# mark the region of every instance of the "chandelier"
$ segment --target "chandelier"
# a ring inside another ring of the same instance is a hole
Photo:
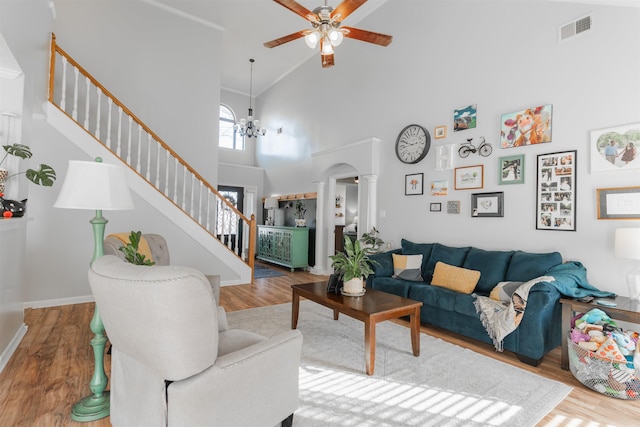
[[[251,69],[250,74],[250,90],[248,115],[247,119],[241,119],[239,125],[238,123],[234,124],[234,130],[242,136],[250,138],[260,136],[264,136],[266,133],[266,129],[260,127],[260,123],[259,120],[254,120],[253,116],[252,103],[252,74],[254,59],[249,59]]]

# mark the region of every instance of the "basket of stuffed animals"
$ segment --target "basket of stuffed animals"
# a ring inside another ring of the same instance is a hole
[[[594,309],[573,319],[571,332],[568,338],[568,350],[570,370],[576,379],[589,388],[608,396],[621,399],[640,400],[640,346],[637,332],[624,331],[615,324],[602,310]]]

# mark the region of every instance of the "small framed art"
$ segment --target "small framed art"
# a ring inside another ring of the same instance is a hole
[[[448,181],[446,180],[435,180],[437,181],[432,181],[431,186],[431,195],[434,196],[446,196],[448,193]]]
[[[640,219],[640,185],[633,187],[605,188],[597,189],[597,215],[598,219],[631,219],[636,220]]]
[[[437,139],[445,138],[447,134],[447,126],[445,125],[441,126],[439,126],[435,127],[434,132],[434,138]]]
[[[441,212],[442,208],[442,204],[440,203],[430,203],[430,211],[433,212]]]
[[[499,185],[510,184],[524,184],[524,174],[525,170],[524,155],[513,155],[515,156],[501,157],[499,159],[499,174],[498,181]]]
[[[423,195],[423,173],[417,173],[415,174],[409,174],[405,176],[405,195]]]
[[[460,212],[460,201],[447,201],[447,213],[450,214],[459,214]]]
[[[491,193],[476,193],[472,194],[472,217],[504,217],[504,210],[503,206],[504,202],[504,192],[493,192]]]
[[[545,154],[537,155],[537,183],[536,228],[542,230],[576,231],[576,186],[577,150]]]
[[[482,189],[484,185],[484,181],[483,177],[484,173],[484,165],[476,165],[472,166],[455,168],[454,175],[455,180],[454,185],[454,190],[471,189]]]

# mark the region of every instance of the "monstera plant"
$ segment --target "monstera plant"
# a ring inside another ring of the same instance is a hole
[[[16,143],[2,146],[6,153],[0,162],[0,178],[4,175],[5,179],[11,178],[13,176],[25,173],[28,180],[35,184],[49,187],[52,186],[56,179],[56,171],[50,166],[42,163],[37,170],[33,169],[28,169],[23,172],[19,172],[9,175],[3,167],[9,155],[13,155],[22,159],[27,159],[32,157],[32,153],[30,147],[23,144]]]

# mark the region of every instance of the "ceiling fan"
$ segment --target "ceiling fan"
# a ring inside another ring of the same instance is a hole
[[[351,27],[341,27],[341,22],[368,0],[343,0],[335,9],[327,4],[326,0],[324,5],[317,7],[311,11],[294,0],[273,0],[277,3],[297,14],[310,22],[313,28],[309,30],[302,30],[265,43],[265,47],[272,48],[303,37],[310,48],[315,48],[319,42],[323,69],[334,65],[334,47],[339,45],[345,37],[359,40],[383,46],[389,45],[392,40],[392,36]]]

